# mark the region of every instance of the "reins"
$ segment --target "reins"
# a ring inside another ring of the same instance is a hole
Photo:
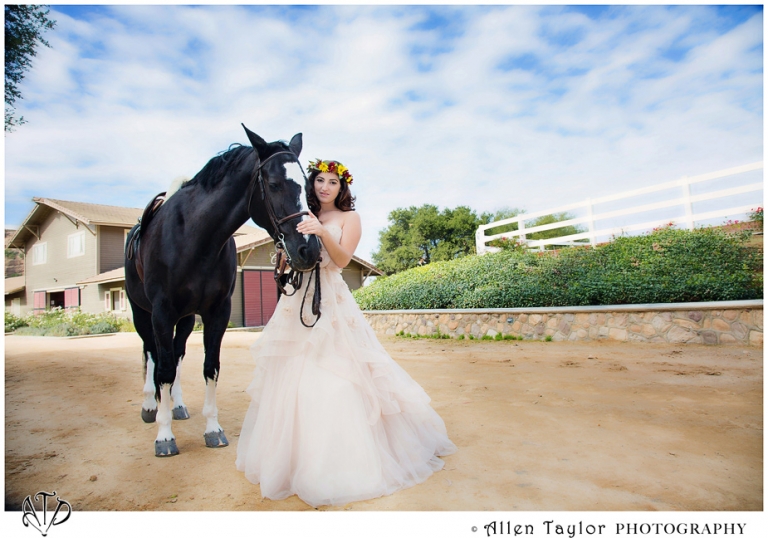
[[[275,243],[276,255],[275,269],[273,277],[280,292],[287,296],[292,296],[302,287],[304,272],[295,270],[291,264],[292,260],[288,251],[285,246],[285,238],[279,227],[290,220],[308,215],[308,211],[298,212],[279,219],[275,214],[262,173],[262,169],[269,160],[278,155],[284,154],[289,155],[298,163],[306,184],[307,178],[297,156],[291,151],[280,151],[270,156],[255,167],[249,185],[248,210],[250,214],[253,194],[258,183],[270,221],[277,236]],[[319,259],[313,268],[309,270],[310,274],[302,301],[299,315],[302,325],[309,328],[313,327],[321,317],[320,306],[321,294],[319,273],[320,268]],[[314,272],[315,278],[315,288],[312,300],[312,314],[316,316],[315,320],[310,326],[303,320],[303,310]],[[290,284],[293,289],[292,294],[287,292],[281,280],[285,275],[286,277],[286,284]],[[290,270],[286,276],[285,268],[290,265]]]

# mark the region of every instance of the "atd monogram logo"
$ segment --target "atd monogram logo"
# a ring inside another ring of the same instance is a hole
[[[56,497],[58,504],[49,522],[48,517],[48,498],[56,495],[56,492],[49,493],[42,491],[37,493],[34,498],[38,503],[42,496],[42,522],[40,519],[38,511],[32,502],[30,494],[28,495],[22,504],[23,514],[22,520],[25,527],[31,526],[38,530],[45,538],[52,526],[61,524],[68,520],[72,511],[71,505],[66,501]],[[59,514],[63,506],[66,506],[66,516],[60,519]]]

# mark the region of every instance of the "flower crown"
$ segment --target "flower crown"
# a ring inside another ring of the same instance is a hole
[[[353,178],[348,169],[338,161],[317,159],[317,160],[313,162],[311,160],[308,166],[307,171],[311,173],[313,171],[335,173],[348,184],[352,184]]]

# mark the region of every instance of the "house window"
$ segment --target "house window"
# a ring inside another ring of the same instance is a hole
[[[34,245],[32,249],[32,261],[33,265],[39,265],[47,263],[47,242],[42,242]]]
[[[85,251],[85,231],[80,232],[68,235],[67,257],[70,258],[76,257],[84,255]]]
[[[113,289],[105,292],[104,300],[105,311],[125,311],[127,304],[124,289]]]

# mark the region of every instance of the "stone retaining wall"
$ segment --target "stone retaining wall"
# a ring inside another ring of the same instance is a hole
[[[636,342],[763,345],[763,301],[759,300],[700,303],[602,306],[598,307],[569,307],[561,308],[437,310],[365,311],[364,314],[375,331],[380,334],[394,335],[402,331],[407,334],[432,335],[438,331],[454,338],[471,335],[476,338],[500,334],[542,340],[549,336],[554,341],[583,341],[606,340]]]

